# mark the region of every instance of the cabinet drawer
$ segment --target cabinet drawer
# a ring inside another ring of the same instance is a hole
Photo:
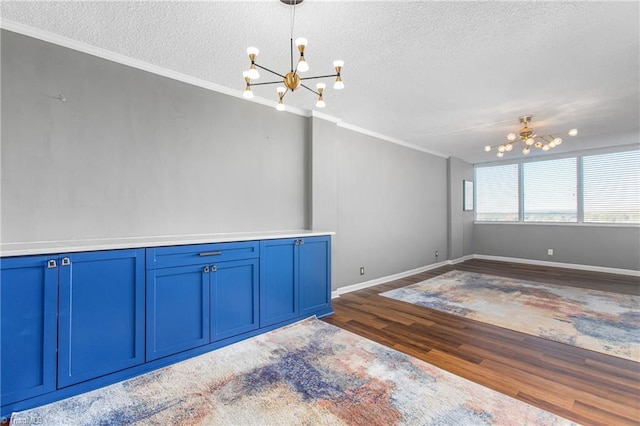
[[[168,267],[210,263],[251,258],[255,258],[259,256],[259,243],[255,241],[250,242],[224,243],[205,244],[152,248],[146,250],[146,269],[155,269]]]

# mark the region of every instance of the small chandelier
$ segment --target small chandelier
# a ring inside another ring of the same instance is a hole
[[[300,87],[307,89],[318,96],[316,107],[322,108],[326,105],[324,99],[324,91],[326,87],[326,83],[316,83],[316,91],[303,83],[301,81],[325,78],[330,78],[335,77],[333,88],[339,91],[345,87],[341,77],[341,72],[345,61],[337,60],[332,63],[336,74],[331,74],[307,77],[301,77],[300,74],[309,71],[309,66],[304,56],[305,49],[308,43],[307,39],[303,38],[297,38],[295,42],[299,56],[294,69],[294,53],[293,26],[295,18],[295,6],[303,2],[303,0],[279,0],[283,3],[293,7],[291,25],[290,54],[290,71],[285,74],[278,73],[260,65],[256,61],[259,51],[256,47],[250,47],[246,50],[251,62],[249,70],[242,72],[246,85],[243,95],[245,98],[252,99],[254,95],[251,89],[253,86],[277,84],[284,84],[277,87],[278,101],[276,109],[283,112],[286,108],[283,101],[284,97],[289,91],[293,92]],[[281,80],[256,83],[252,83],[253,80],[257,80],[260,76],[258,68],[280,77]]]
[[[543,151],[547,151],[560,145],[563,141],[559,135],[553,134],[539,136],[535,134],[533,129],[528,126],[532,119],[532,115],[520,116],[519,121],[522,126],[518,134],[510,133],[507,136],[508,142],[502,144],[491,146],[488,145],[484,147],[485,153],[497,148],[497,157],[502,158],[506,152],[512,151],[516,143],[523,143],[522,153],[526,155],[531,152],[531,147],[539,148]],[[577,136],[578,130],[574,128],[570,130],[566,133],[570,136]]]

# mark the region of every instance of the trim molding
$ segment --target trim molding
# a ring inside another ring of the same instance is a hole
[[[244,99],[242,91],[233,89],[214,83],[130,57],[82,42],[6,19],[0,19],[0,28],[84,53],[158,75],[237,98],[275,108],[276,102],[257,97],[251,100]],[[287,112],[306,117],[310,117],[310,112],[287,105]]]
[[[456,259],[444,261],[399,273],[390,275],[359,283],[338,288],[332,292],[332,299],[340,297],[340,295],[396,280],[447,265],[454,265],[472,259],[478,259],[517,263],[551,267],[591,271],[640,277],[640,271],[625,269],[566,263],[535,260],[529,259],[474,254],[461,257]]]
[[[332,299],[340,297],[340,295],[377,285],[385,283],[423,272],[443,266],[451,264],[453,262],[448,260],[406,271],[398,273],[351,285],[338,288],[332,292]]]
[[[551,267],[564,268],[597,272],[607,273],[640,277],[640,271],[636,270],[606,267],[588,265],[557,262],[546,261],[530,259],[485,255],[474,254],[471,258],[478,259],[491,260],[517,263]]]
[[[254,97],[251,101],[243,98],[243,90],[237,90],[178,72],[121,54],[101,48],[63,36],[55,34],[17,22],[5,19],[0,19],[0,28],[64,47],[148,72],[233,97],[242,99],[247,102],[251,102],[275,108],[277,102],[258,97]],[[286,111],[293,114],[309,118],[314,117],[332,122],[341,127],[412,149],[448,159],[449,155],[426,149],[416,145],[344,122],[339,118],[320,112],[312,110],[305,110],[288,105]]]
[[[392,143],[408,148],[447,159],[450,157],[449,155],[428,149],[394,138],[347,123],[340,121],[337,124],[337,126],[359,133],[366,135]]]

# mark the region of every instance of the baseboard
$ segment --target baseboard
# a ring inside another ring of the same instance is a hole
[[[332,292],[332,299],[338,297],[343,294],[366,288],[385,283],[423,272],[443,266],[452,264],[453,261],[447,260],[422,267],[398,273],[351,285],[339,288]]]
[[[563,268],[615,274],[640,277],[640,271],[634,270],[588,265],[546,261],[520,258],[516,258],[497,256],[473,254],[475,255],[467,256],[468,258],[509,262],[542,266]]]
[[[640,271],[616,268],[604,267],[588,265],[545,261],[529,259],[473,254],[454,259],[441,262],[410,270],[339,288],[332,292],[332,299],[340,297],[340,295],[396,280],[447,265],[454,265],[472,259],[478,259],[499,261],[551,267],[574,269],[640,277]]]

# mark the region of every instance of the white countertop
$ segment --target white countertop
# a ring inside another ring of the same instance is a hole
[[[0,244],[0,256],[4,257],[43,254],[54,254],[116,249],[141,248],[167,246],[227,242],[247,241],[286,238],[290,238],[334,235],[336,232],[322,232],[306,230],[288,230],[286,231],[266,231],[235,233],[178,235],[143,237],[126,237],[102,239],[86,239],[53,241],[6,243]]]

